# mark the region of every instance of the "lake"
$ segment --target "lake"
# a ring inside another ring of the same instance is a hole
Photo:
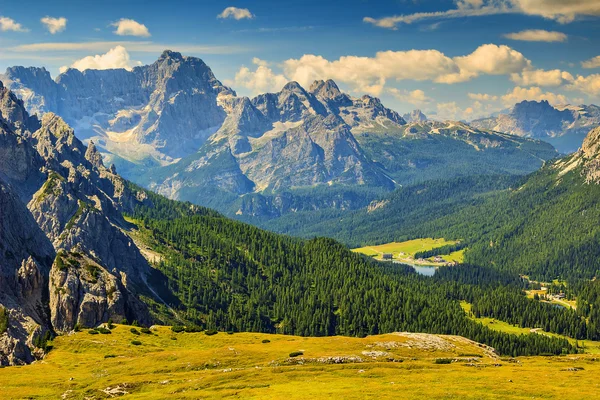
[[[430,277],[434,275],[437,267],[433,266],[426,266],[413,264],[405,262],[393,261],[396,263],[407,265],[412,267],[418,274]]]

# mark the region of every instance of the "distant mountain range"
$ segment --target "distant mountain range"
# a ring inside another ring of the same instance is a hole
[[[588,132],[593,128],[600,126],[600,107],[593,105],[562,105],[552,106],[546,100],[538,102],[534,101],[524,101],[517,104],[507,113],[502,113],[496,116],[475,120],[470,123],[474,127],[508,133],[523,137],[537,138],[551,143],[561,152],[566,154],[576,151],[581,145]]]
[[[44,68],[11,67],[0,79],[22,99],[31,113],[54,112],[72,126],[80,139],[93,141],[103,155],[106,164],[114,163],[123,176],[170,197],[216,208],[230,215],[271,217],[301,210],[329,208],[347,209],[367,205],[375,196],[405,184],[427,180],[496,173],[522,174],[534,171],[545,161],[556,156],[555,150],[543,142],[499,133],[457,122],[433,122],[418,110],[404,117],[384,106],[379,99],[370,96],[352,97],[342,92],[333,81],[315,81],[308,90],[291,81],[280,92],[262,94],[252,99],[241,97],[220,82],[202,60],[166,50],[155,63],[131,70],[68,70],[53,80]]]

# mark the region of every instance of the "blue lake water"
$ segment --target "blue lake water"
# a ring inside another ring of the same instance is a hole
[[[422,266],[412,265],[413,268],[418,274],[426,276],[431,276],[435,275],[436,267],[426,266]]]
[[[418,274],[426,276],[431,276],[435,275],[436,267],[432,266],[427,266],[412,264],[411,263],[394,261],[395,263],[399,263],[407,265],[412,267]]]

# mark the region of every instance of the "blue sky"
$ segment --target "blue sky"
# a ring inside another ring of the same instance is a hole
[[[439,1],[417,0],[375,1],[364,0],[346,1],[105,1],[99,2],[34,0],[25,2],[10,1],[0,5],[0,71],[11,65],[44,66],[55,76],[64,68],[128,68],[153,62],[167,48],[202,58],[213,70],[217,77],[243,95],[279,90],[287,80],[296,80],[307,87],[313,79],[333,78],[345,90],[356,96],[368,93],[382,98],[386,105],[403,113],[418,107],[440,118],[471,119],[503,109],[518,101],[547,99],[552,103],[600,103],[600,0],[472,0]]]

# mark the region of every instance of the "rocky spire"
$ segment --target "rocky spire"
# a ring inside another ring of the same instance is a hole
[[[104,167],[101,154],[100,154],[92,140],[90,140],[87,150],[85,154],[85,158],[93,165],[97,168]]]

